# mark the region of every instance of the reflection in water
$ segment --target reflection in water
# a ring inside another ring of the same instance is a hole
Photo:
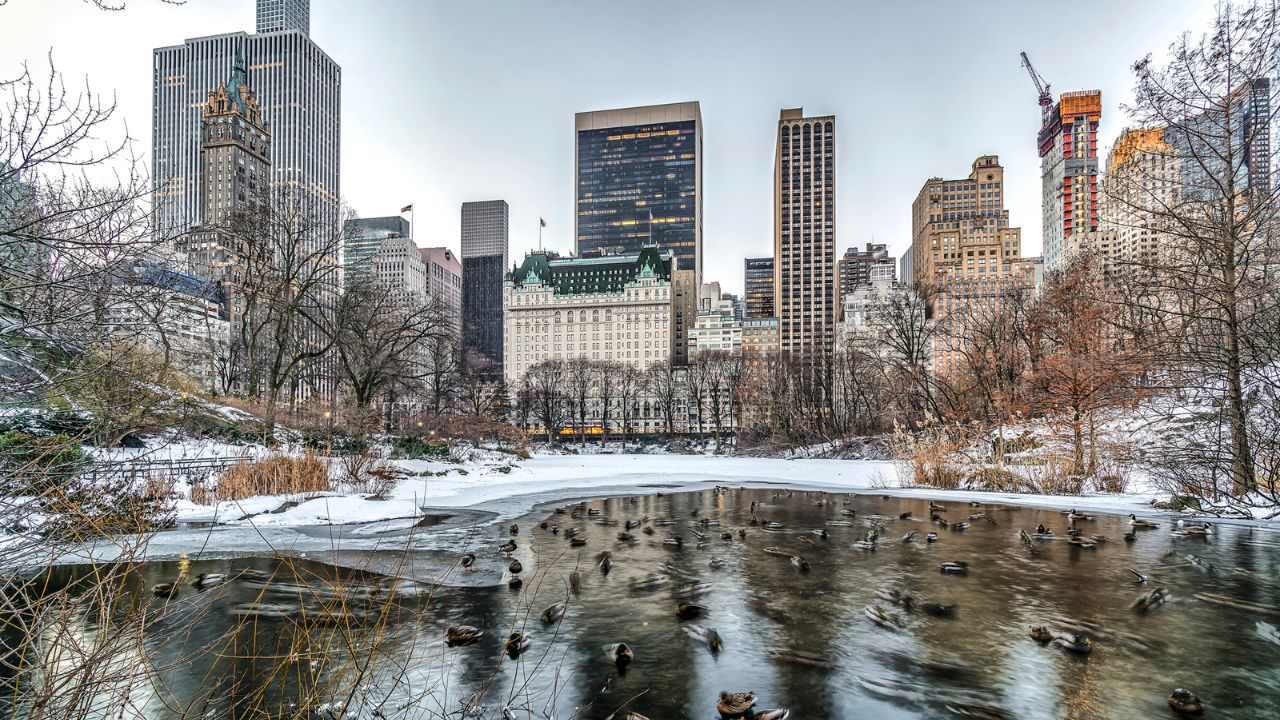
[[[1175,687],[1191,688],[1219,718],[1280,718],[1280,619],[1266,614],[1280,602],[1279,538],[1267,531],[1221,526],[1209,537],[1172,535],[1169,521],[1126,542],[1128,518],[1103,515],[1074,522],[1081,539],[1071,543],[1069,518],[1061,512],[959,503],[938,511],[925,500],[803,492],[732,490],[598,500],[521,520],[514,557],[523,567],[523,587],[430,588],[304,561],[250,560],[148,564],[125,576],[130,598],[117,622],[145,607],[151,615],[141,654],[157,679],[134,697],[150,718],[245,716],[249,708],[273,708],[275,716],[351,712],[350,717],[607,717],[621,709],[655,718],[710,718],[721,691],[752,691],[757,709],[790,706],[794,718],[863,717],[1172,718],[1166,699]],[[228,574],[228,581],[199,592],[188,585],[172,601],[153,597],[151,585],[177,579],[189,583],[199,572]],[[1057,638],[1080,633],[1091,642],[1091,653],[1070,652],[1072,640],[1033,639],[1028,628],[1042,624]],[[494,559],[510,536],[504,525],[469,550]],[[72,583],[90,568],[51,569],[54,583]],[[463,640],[446,646],[447,631],[473,625]],[[80,633],[93,634],[97,615],[86,611]]]

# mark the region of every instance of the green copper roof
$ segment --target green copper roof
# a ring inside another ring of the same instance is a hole
[[[233,71],[230,79],[225,83],[225,88],[231,102],[237,105],[241,114],[247,116],[248,110],[241,97],[239,88],[247,84],[247,76],[246,65],[242,50],[238,49],[233,62]]]
[[[595,258],[549,258],[545,252],[531,253],[512,274],[513,284],[517,287],[536,282],[553,285],[557,294],[601,294],[622,292],[626,285],[639,279],[652,278],[670,282],[672,261],[670,252],[660,252],[656,246],[647,245],[637,254],[614,255]]]

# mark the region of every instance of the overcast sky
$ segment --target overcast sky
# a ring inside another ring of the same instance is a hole
[[[1035,146],[1039,117],[1033,86],[1018,61],[1024,49],[1056,92],[1096,88],[1103,92],[1102,137],[1108,147],[1126,124],[1120,106],[1131,98],[1131,62],[1150,52],[1159,56],[1185,29],[1200,32],[1213,10],[1210,0],[1075,0],[1067,6],[1049,2],[647,0],[627,3],[610,0],[312,0],[312,38],[343,67],[342,194],[361,216],[392,215],[404,204],[414,203],[418,245],[459,245],[459,204],[466,200],[506,199],[511,207],[511,255],[514,260],[536,245],[538,217],[546,218],[545,244],[565,251],[573,246],[573,116],[576,111],[700,100],[704,125],[704,276],[740,291],[743,257],[771,254],[773,137],[779,108],[803,106],[809,114],[836,114],[838,250],[876,240],[899,254],[910,242],[910,204],[927,177],[963,178],[977,155],[997,153],[1005,166],[1012,225],[1021,225],[1028,254],[1040,249],[1040,178]],[[10,0],[0,8],[0,77],[11,77],[22,60],[41,60],[51,48],[60,69],[116,96],[145,157],[150,158],[151,50],[197,36],[254,29],[254,0],[191,0],[178,7],[151,0],[127,0],[127,12],[100,12],[83,0]]]

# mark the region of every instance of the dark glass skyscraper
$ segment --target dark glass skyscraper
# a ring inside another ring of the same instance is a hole
[[[467,369],[490,377],[501,378],[503,373],[503,319],[502,298],[504,278],[507,271],[509,230],[509,208],[504,200],[464,202],[461,209],[461,243],[462,291],[461,335],[468,362],[473,364]]]
[[[744,262],[745,315],[750,318],[775,317],[774,294],[774,260],[771,256],[760,258],[746,258]]]
[[[607,253],[637,253],[650,241],[673,253],[678,263],[673,283],[675,322],[673,359],[682,364],[687,356],[686,336],[694,320],[702,266],[701,147],[702,143],[700,106],[695,102],[578,113],[576,117],[575,228],[576,248],[579,254],[602,249]]]

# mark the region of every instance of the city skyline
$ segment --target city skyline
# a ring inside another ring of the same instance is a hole
[[[633,32],[622,38],[592,32],[599,21],[579,4],[465,6],[394,3],[358,8],[317,0],[311,9],[311,37],[344,69],[341,189],[360,216],[378,217],[413,202],[418,244],[459,249],[458,207],[465,201],[504,197],[511,203],[511,260],[537,246],[537,218],[547,218],[544,246],[565,252],[573,248],[573,126],[575,113],[639,105],[699,100],[705,118],[705,280],[718,280],[727,291],[742,292],[742,258],[768,254],[771,241],[770,197],[773,135],[779,108],[801,106],[842,120],[837,174],[848,178],[840,187],[837,252],[875,240],[900,257],[910,241],[910,202],[924,177],[958,175],[978,154],[1000,154],[1010,180],[1008,208],[1027,230],[1026,255],[1038,254],[1041,186],[1035,139],[1040,120],[1033,89],[1016,55],[1025,49],[1057,93],[1101,88],[1105,105],[1098,152],[1104,153],[1128,123],[1119,107],[1131,94],[1130,63],[1150,51],[1160,57],[1169,40],[1210,13],[1211,5],[1187,2],[1178,7],[1145,3],[1111,10],[1087,63],[1054,59],[1070,56],[1075,41],[1057,37],[1048,10],[1001,3],[978,12],[941,8],[924,22],[902,16],[906,8],[809,4],[831,18],[801,45],[825,70],[793,78],[799,65],[747,51],[777,23],[783,10],[762,3],[732,13],[724,3],[669,7],[683,11],[699,39],[678,32],[655,36],[645,30],[664,14],[633,18]],[[150,51],[192,38],[254,29],[255,0],[195,1],[179,6],[133,0],[125,13],[104,13],[80,3],[14,1],[0,15],[53,26],[54,37],[16,38],[0,52],[8,67],[57,47],[54,60],[72,83],[85,75],[97,91],[116,94],[141,156],[149,155]],[[650,52],[658,68],[639,79],[611,71]],[[569,50],[538,40],[555,29],[578,34],[587,49]],[[967,118],[963,137],[942,131],[940,107]],[[576,63],[576,59],[609,48],[619,63]],[[939,77],[946,70],[979,81],[979,91]],[[973,50],[965,35],[980,30],[996,39]],[[379,42],[412,32],[419,32],[422,43]],[[799,41],[771,38],[781,58]],[[696,72],[676,74],[661,70],[688,63],[691,52]],[[519,111],[522,128],[503,131],[512,110]],[[114,54],[95,50],[102,36],[113,37]],[[885,62],[888,73],[846,73]],[[388,113],[386,103],[399,98],[406,112]],[[1103,11],[1104,3],[1084,3],[1083,10]],[[894,107],[893,120],[873,111]]]

